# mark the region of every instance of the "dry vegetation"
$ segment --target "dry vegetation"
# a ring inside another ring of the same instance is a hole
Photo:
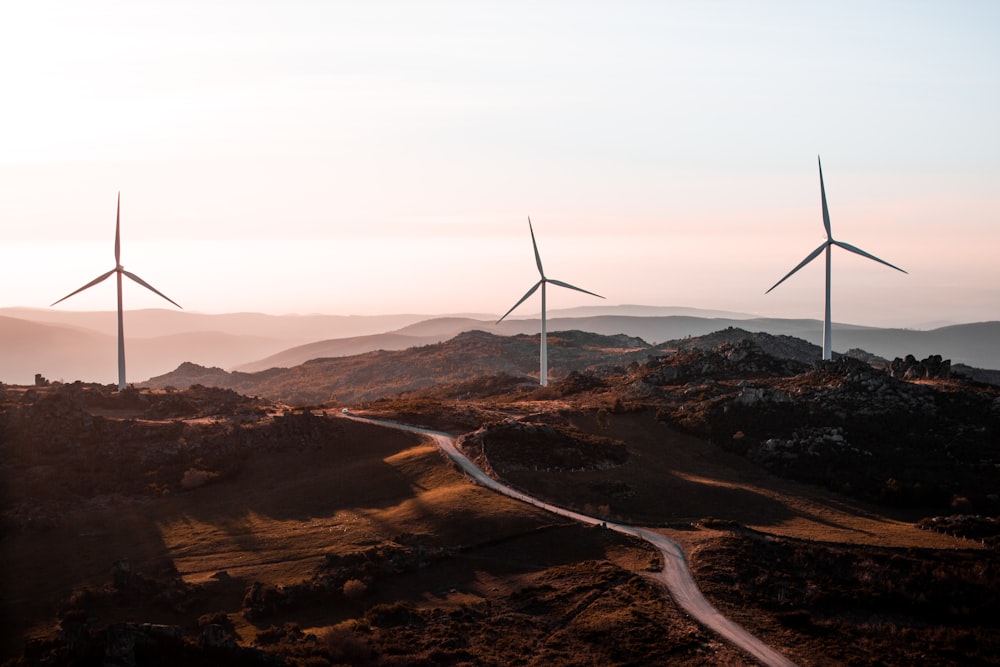
[[[692,559],[697,580],[722,611],[760,635],[773,637],[772,641],[791,646],[811,665],[837,665],[859,663],[905,666],[919,664],[949,665],[996,664],[1000,650],[1000,636],[996,624],[1000,594],[1000,560],[996,553],[962,550],[939,550],[852,546],[770,536],[751,530],[736,530],[699,548]]]
[[[476,665],[750,664],[749,660],[689,620],[642,575],[659,565],[657,553],[606,530],[575,526],[472,485],[433,448],[416,436],[337,418],[318,367],[297,370],[313,407],[289,409],[220,389],[114,391],[87,385],[0,389],[0,479],[2,485],[0,564],[1,657],[31,663],[100,665],[107,656],[126,654],[141,664]],[[530,337],[509,367],[493,367],[515,348],[493,348],[495,336],[470,334],[465,357],[448,348],[426,346],[396,374],[385,357],[362,372],[359,392],[385,381],[379,397],[352,410],[465,435],[461,445],[493,475],[555,503],[608,518],[655,527],[685,545],[696,577],[716,606],[801,664],[998,664],[997,468],[1000,404],[997,388],[948,377],[899,379],[852,358],[814,367],[794,339],[758,337],[740,343],[729,330],[702,342],[693,338],[639,359],[631,341],[563,334],[555,348],[585,369],[539,389],[518,365],[538,352]],[[449,375],[449,370],[484,355],[494,359],[480,377]],[[413,373],[428,373],[419,385],[409,385]]]
[[[901,380],[849,357],[820,367],[770,356],[751,343],[724,344],[705,350],[697,346],[626,367],[572,374],[544,389],[510,389],[485,400],[461,401],[461,410],[441,400],[438,415],[443,422],[457,422],[456,413],[483,415],[485,428],[467,439],[467,452],[507,483],[568,507],[618,520],[659,526],[687,547],[697,575],[712,600],[759,636],[784,649],[800,664],[1000,664],[997,654],[1000,587],[997,552],[981,547],[995,544],[998,534],[996,445],[1000,430],[998,389],[952,377]],[[629,454],[614,466],[540,465],[524,443],[534,435],[550,432],[552,450],[564,450],[559,433],[571,430],[625,443]],[[385,415],[434,406],[424,394],[367,405]]]
[[[260,402],[240,399],[218,416],[224,400],[233,396],[203,389],[166,393],[111,393],[107,388],[80,385],[19,391],[8,387],[3,394],[2,656],[33,664],[101,664],[109,655],[133,656],[138,664],[740,664],[739,654],[687,620],[637,573],[658,566],[656,553],[610,532],[555,522],[539,510],[498,497],[469,483],[417,436],[303,412],[283,412]],[[189,405],[172,419],[151,419],[167,405]],[[179,465],[174,458],[197,463],[200,484],[184,483],[195,463]]]

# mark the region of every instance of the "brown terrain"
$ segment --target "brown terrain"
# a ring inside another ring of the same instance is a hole
[[[118,393],[102,386],[74,384],[0,390],[2,512],[0,562],[1,657],[13,664],[246,664],[498,665],[754,664],[753,660],[690,620],[645,574],[660,567],[659,555],[647,545],[599,528],[586,528],[473,485],[420,436],[341,419],[339,404],[287,407],[222,389],[142,389]],[[732,334],[633,359],[621,348],[607,365],[597,361],[540,389],[514,364],[498,375],[424,384],[408,393],[350,406],[354,412],[455,432],[463,449],[495,477],[545,500],[603,518],[653,527],[684,545],[694,575],[713,605],[799,664],[999,664],[996,445],[1000,422],[1000,389],[955,377],[942,359],[900,360],[880,369],[853,358],[817,365],[803,361],[793,341],[732,339]]]

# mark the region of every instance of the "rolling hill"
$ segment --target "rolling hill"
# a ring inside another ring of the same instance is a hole
[[[142,309],[126,312],[125,321],[128,379],[133,382],[166,372],[186,361],[229,368],[320,339],[378,333],[424,319],[421,315],[395,315],[364,317],[320,315],[273,316],[256,313],[213,315],[161,309]],[[117,373],[117,314],[112,311],[87,312],[50,309],[0,308],[0,383],[31,384],[36,373],[56,380],[113,381]]]
[[[747,658],[687,620],[647,577],[662,565],[646,548],[601,528],[582,529],[551,518],[532,505],[493,496],[448,465],[433,445],[410,434],[356,421],[332,406],[295,409],[211,387],[165,391],[71,384],[38,388],[0,387],[2,475],[0,572],[0,658],[101,665],[109,655],[191,664],[509,664],[534,655],[546,664],[744,664]],[[848,357],[814,366],[815,345],[799,339],[729,329],[652,347],[635,338],[574,332],[552,334],[553,363],[567,370],[597,359],[617,365],[591,375],[566,375],[544,390],[509,375],[444,384],[467,373],[534,373],[538,338],[469,332],[441,344],[334,359],[248,375],[284,390],[348,376],[359,388],[390,392],[407,383],[432,382],[433,388],[361,407],[368,415],[465,433],[455,443],[493,475],[538,498],[606,520],[653,526],[683,545],[685,558],[712,604],[799,664],[919,664],[996,664],[998,585],[995,441],[1000,429],[1000,389],[941,375],[901,376]],[[187,364],[193,372],[238,376]]]
[[[994,342],[1000,338],[1000,321],[948,326],[932,330],[888,329],[836,324],[834,334],[835,351],[842,353],[857,348],[888,359],[909,354],[922,358],[935,354],[977,368],[1000,369],[1000,348]],[[582,331],[611,336],[619,334],[642,339],[654,345],[687,337],[701,336],[730,327],[780,336],[791,336],[818,343],[822,336],[821,322],[814,320],[762,318],[741,319],[700,317],[680,315],[658,316],[634,316],[601,315],[586,317],[557,317],[548,319],[549,331]],[[291,367],[313,359],[374,351],[402,349],[409,338],[415,344],[427,344],[445,341],[465,331],[480,330],[503,336],[537,335],[541,324],[537,319],[507,320],[500,324],[469,318],[429,318],[386,334],[347,339],[330,339],[288,349],[264,359],[235,367],[241,371],[259,371],[275,366]],[[821,355],[817,347],[816,359]]]
[[[117,372],[117,340],[114,334],[105,334],[94,330],[67,325],[41,323],[0,316],[0,382],[15,384],[32,384],[37,373],[51,380],[73,381],[78,380],[113,382]],[[214,331],[176,333],[148,338],[133,336],[126,338],[127,368],[129,381],[163,372],[186,361],[231,366],[247,358],[267,353],[282,345],[281,341],[263,337]]]
[[[312,359],[347,356],[380,350],[397,351],[409,347],[444,342],[463,332],[477,330],[505,336],[536,335],[541,325],[537,318],[509,319],[497,325],[490,315],[433,317],[411,314],[376,316],[295,315],[278,316],[249,313],[214,315],[149,308],[126,313],[126,342],[129,380],[134,382],[169,372],[184,362],[252,373],[274,367],[291,368]],[[36,372],[55,380],[111,381],[116,375],[115,312],[84,312],[44,309],[0,308],[0,382],[30,384]],[[607,306],[551,311],[550,330],[577,330],[612,336],[622,334],[656,344],[734,327],[750,331],[793,336],[813,342],[821,340],[821,326],[818,320],[764,318],[695,309],[634,306]],[[934,354],[977,368],[1000,369],[1000,349],[994,344],[1000,334],[1000,321],[945,326],[931,330],[889,329],[835,324],[834,349],[843,352],[856,347],[889,359],[910,354],[920,358]]]
[[[526,335],[500,336],[481,331],[461,333],[448,341],[398,351],[381,350],[348,357],[318,358],[290,368],[273,368],[255,373],[233,372],[186,363],[174,371],[151,379],[142,385],[151,388],[183,388],[196,384],[211,385],[233,389],[244,394],[266,396],[275,400],[297,404],[317,403],[336,400],[342,403],[353,403],[450,382],[460,382],[481,376],[502,374],[523,377],[526,384],[533,383],[529,375],[538,373],[538,338]],[[549,334],[549,357],[551,366],[564,375],[572,370],[582,370],[595,364],[622,363],[646,358],[651,347],[640,339],[624,336],[609,336],[573,331]]]

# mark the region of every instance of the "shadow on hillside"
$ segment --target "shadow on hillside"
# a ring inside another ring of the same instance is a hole
[[[311,440],[253,453],[234,476],[175,496],[162,519],[197,526],[210,526],[218,530],[243,549],[252,551],[272,545],[285,529],[292,538],[298,526],[320,521],[331,523],[330,530],[335,529],[339,517],[349,524],[351,515],[364,511],[385,511],[417,497],[423,488],[419,482],[386,460],[393,455],[420,444],[420,437],[338,420],[337,429]]]
[[[659,423],[649,413],[615,416],[608,429],[602,428],[591,415],[574,416],[573,423],[586,431],[612,436],[627,443],[631,457],[625,465],[607,471],[574,473],[571,483],[537,475],[520,482],[526,488],[541,488],[539,484],[550,485],[561,497],[598,506],[604,505],[635,522],[652,524],[712,517],[763,527],[774,527],[800,518],[824,527],[872,536],[882,527],[897,521],[912,521],[912,517],[899,512],[867,509],[861,504],[818,487],[777,478],[735,454],[724,451],[708,441],[683,433]],[[615,489],[616,485],[629,491],[628,497],[615,497],[610,493],[600,494],[601,489]]]
[[[327,420],[307,422],[320,437],[301,437],[298,429],[259,433],[261,442],[224,441],[221,450],[239,458],[242,446],[250,448],[242,462],[224,461],[222,476],[191,490],[174,490],[164,497],[131,495],[131,486],[118,494],[80,499],[73,505],[43,505],[44,515],[26,517],[24,526],[6,530],[0,543],[0,656],[16,655],[23,647],[21,640],[26,630],[43,619],[49,619],[78,589],[104,590],[112,579],[110,572],[117,561],[126,559],[134,572],[162,581],[194,573],[202,580],[221,570],[234,569],[229,587],[245,584],[235,571],[243,565],[321,559],[324,551],[338,547],[337,523],[359,508],[383,512],[420,494],[420,484],[385,459],[420,443],[420,437],[358,424],[343,424],[324,430]],[[4,508],[19,508],[13,480],[0,478]],[[76,480],[99,472],[104,460],[92,464],[85,460],[84,467],[59,473]],[[190,459],[184,466],[211,468],[212,459]],[[170,623],[170,617],[151,607],[143,613]],[[159,471],[133,470],[141,488],[143,474],[157,475]],[[18,480],[18,494],[32,489]],[[311,531],[313,535],[303,541],[300,536]]]
[[[171,577],[173,570],[172,560],[155,521],[151,520],[147,505],[66,513],[59,524],[45,528],[36,528],[7,532],[0,543],[0,656],[15,656],[24,649],[24,633],[41,619],[49,618],[63,606],[76,591],[105,589],[112,581],[112,568],[118,560],[127,560],[132,569],[151,577]]]
[[[867,519],[877,523],[891,523],[886,518],[865,512],[858,512],[855,507],[844,502],[825,498],[810,498],[809,506],[816,510],[809,509],[800,502],[794,506],[787,500],[781,497],[787,493],[774,488],[756,487],[713,479],[700,478],[675,472],[674,477],[679,481],[678,486],[689,485],[691,497],[701,498],[707,507],[720,508],[710,513],[712,517],[727,519],[758,526],[775,526],[795,518],[801,518],[831,528],[874,535],[872,531],[861,529],[855,524],[843,523],[830,518],[829,514],[863,514]]]

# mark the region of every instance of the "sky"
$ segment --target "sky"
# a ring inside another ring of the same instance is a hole
[[[552,286],[547,307],[636,304],[729,310],[770,317],[822,318],[824,273],[819,259],[769,294],[764,293],[824,240],[816,159],[821,156],[834,236],[907,270],[908,276],[841,250],[833,256],[833,320],[858,324],[909,327],[1000,319],[1000,39],[1000,3],[990,1],[700,2],[366,2],[219,0],[40,2],[5,6],[0,43],[0,306],[45,307],[113,267],[115,201],[121,192],[122,264],[192,312],[339,313],[504,313],[538,280],[527,222],[530,215],[547,275],[605,296],[605,301]],[[111,279],[56,306],[72,310],[114,309]],[[125,308],[172,307],[136,284],[125,286]],[[537,294],[516,313],[538,314]]]

